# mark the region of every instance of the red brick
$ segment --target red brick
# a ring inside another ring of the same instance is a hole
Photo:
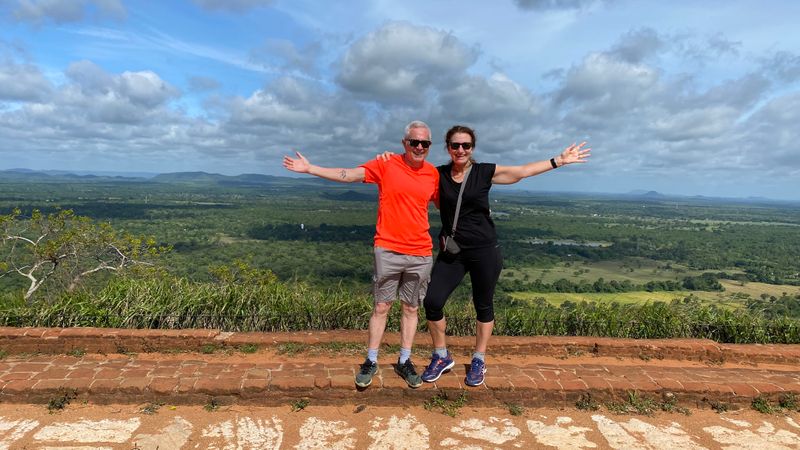
[[[511,376],[506,379],[513,385],[514,389],[531,389],[536,386],[534,382],[527,376]]]
[[[31,390],[34,385],[40,381],[34,380],[13,380],[6,383],[2,390],[3,394],[14,394],[25,393]]]
[[[330,377],[330,384],[331,388],[336,389],[340,389],[351,388],[351,389],[355,386],[354,381],[354,375],[335,375]]]
[[[648,392],[660,391],[662,389],[660,385],[652,381],[633,381],[634,390]]]
[[[667,378],[657,378],[655,381],[659,386],[666,390],[671,391],[683,391],[684,389],[682,383],[676,380]]]
[[[38,373],[50,368],[51,364],[49,363],[39,363],[23,362],[15,365],[11,370],[13,372],[34,372]]]
[[[95,379],[89,386],[89,394],[111,394],[117,392],[121,380],[117,379]]]
[[[462,382],[464,378],[462,374],[462,377],[452,373],[448,373],[442,375],[438,380],[434,382],[436,387],[442,389],[463,389],[464,387]]]
[[[67,377],[71,379],[90,379],[94,378],[95,370],[86,368],[84,369],[78,369],[71,371]]]
[[[179,379],[177,390],[178,393],[186,393],[194,391],[194,387],[197,382],[200,378],[188,377],[184,377]]]
[[[2,376],[2,381],[22,380],[26,380],[31,379],[38,373],[30,372],[10,372]]]
[[[150,379],[145,377],[137,378],[128,378],[126,377],[121,380],[119,384],[119,388],[120,392],[127,393],[137,393],[145,391],[150,382]]]
[[[273,376],[273,377],[270,383],[270,390],[287,390],[310,389],[314,389],[314,377],[283,377]]]
[[[581,379],[584,381],[588,389],[593,390],[612,390],[611,386],[608,381],[604,378],[600,376],[583,376]]]
[[[118,369],[106,368],[102,368],[96,372],[94,376],[95,379],[113,379],[118,378],[122,376],[122,370]]]
[[[691,381],[683,381],[682,383],[685,391],[690,392],[697,392],[704,393],[708,391],[708,387],[707,387],[706,383]]]
[[[514,387],[509,381],[506,377],[492,376],[485,376],[485,385],[494,390],[512,390]]]
[[[62,380],[66,378],[71,371],[67,369],[57,368],[51,368],[40,373],[34,375],[31,379],[57,379]]]
[[[393,389],[402,389],[408,387],[408,383],[398,375],[392,372],[390,373],[384,372],[383,376],[379,378],[380,382],[380,386],[384,388]],[[375,380],[373,378],[373,383]]]
[[[240,393],[242,382],[242,378],[221,378],[211,379],[199,378],[194,386],[194,392],[215,395],[228,395]]]
[[[562,391],[562,387],[557,381],[545,380],[535,380],[536,389],[542,390],[553,391]]]
[[[783,392],[785,390],[778,386],[771,383],[754,382],[747,383],[752,387],[756,389],[762,394],[766,394],[779,392]]]
[[[266,392],[268,391],[269,384],[269,380],[265,379],[246,379],[242,381],[242,392],[250,394]]]
[[[270,371],[266,369],[258,368],[253,368],[247,370],[243,376],[247,379],[270,379],[271,375]]]
[[[748,397],[755,397],[759,394],[758,390],[748,384],[744,383],[733,383],[728,385],[730,386],[736,396]]]
[[[160,377],[154,377],[151,381],[148,387],[151,391],[157,394],[165,394],[170,393],[176,390],[179,382],[179,380],[174,378]]]
[[[568,391],[585,391],[588,387],[586,383],[582,380],[563,380],[559,382],[563,390]]]

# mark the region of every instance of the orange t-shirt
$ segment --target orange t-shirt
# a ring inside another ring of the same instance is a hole
[[[377,184],[379,192],[378,212],[374,245],[403,254],[419,256],[432,256],[432,244],[429,232],[428,203],[434,199],[438,192],[439,173],[431,163],[424,162],[422,167],[415,169],[407,165],[401,155],[395,155],[387,162],[375,159],[361,165],[365,170],[365,183]]]

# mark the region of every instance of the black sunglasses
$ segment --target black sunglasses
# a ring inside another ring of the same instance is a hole
[[[421,144],[423,148],[429,148],[431,144],[431,142],[432,141],[428,140],[406,139],[406,141],[410,147],[415,148],[419,145]]]
[[[449,148],[453,150],[458,150],[460,146],[461,148],[465,149],[463,150],[468,150],[472,149],[473,145],[471,142],[466,142],[462,143],[456,142],[450,142],[449,144]]]

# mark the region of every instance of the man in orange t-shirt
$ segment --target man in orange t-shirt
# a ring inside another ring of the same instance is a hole
[[[434,166],[425,161],[431,142],[430,128],[424,122],[414,121],[406,126],[403,142],[405,153],[391,157],[388,161],[376,159],[352,169],[326,168],[313,165],[297,151],[296,158],[284,156],[283,165],[290,171],[306,173],[337,182],[361,182],[377,184],[379,192],[378,214],[374,242],[374,305],[369,324],[367,357],[355,378],[356,386],[364,388],[369,386],[378,368],[377,359],[389,311],[394,300],[399,297],[402,303],[400,356],[394,370],[413,388],[420,387],[422,381],[410,359],[411,349],[418,322],[418,309],[425,294],[432,265],[432,245],[429,233],[428,203],[437,197],[439,173]]]

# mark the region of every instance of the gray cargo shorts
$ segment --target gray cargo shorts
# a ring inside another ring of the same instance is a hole
[[[419,256],[402,254],[379,247],[374,247],[374,256],[373,292],[375,302],[392,302],[398,298],[403,302],[411,306],[419,307],[425,295],[430,278],[433,261],[433,256]]]

